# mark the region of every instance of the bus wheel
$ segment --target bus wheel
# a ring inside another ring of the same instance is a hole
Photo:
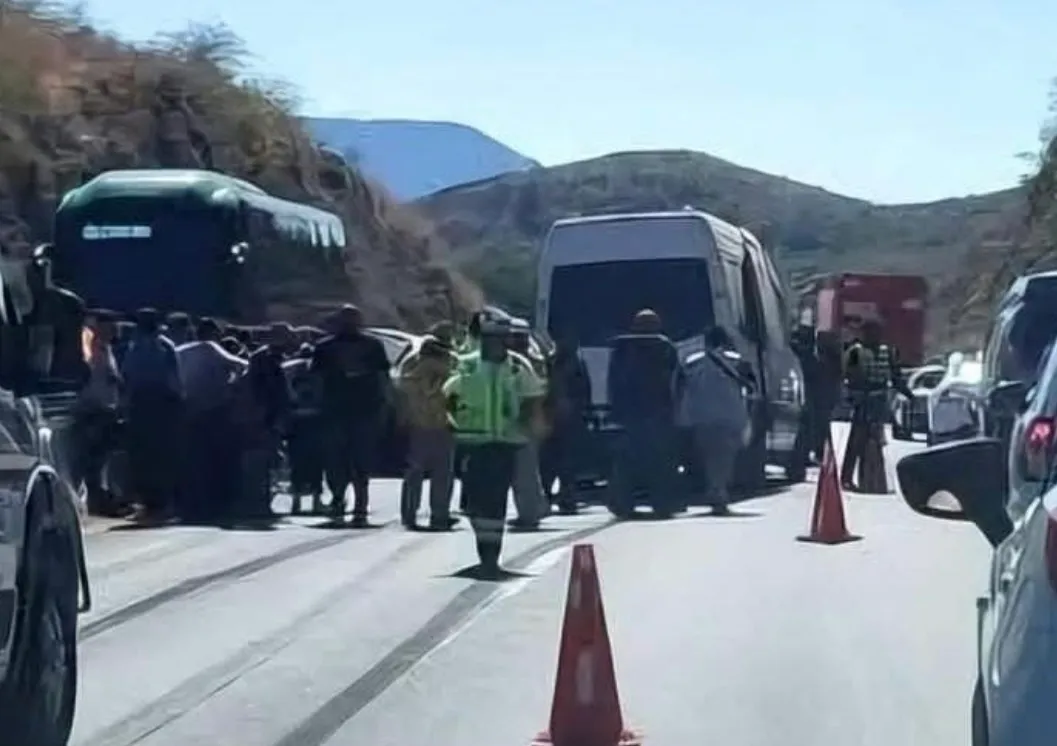
[[[72,729],[76,697],[77,671],[76,636],[78,583],[75,571],[76,563],[58,536],[50,535],[37,545],[34,551],[35,572],[27,574],[26,604],[21,613],[16,637],[17,663],[7,676],[0,699],[0,730],[8,740],[21,746],[66,746]]]

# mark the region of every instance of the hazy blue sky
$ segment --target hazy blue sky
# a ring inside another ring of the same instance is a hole
[[[337,116],[440,119],[468,123],[548,165],[618,150],[662,148],[699,149],[745,165],[877,201],[920,201],[1011,186],[1026,168],[1014,154],[1036,148],[1039,125],[1046,113],[1049,79],[1057,73],[1057,0],[575,0],[179,0],[90,0],[89,11],[111,29],[137,39],[193,21],[225,21],[248,42],[262,71],[297,83],[306,97],[306,113]]]

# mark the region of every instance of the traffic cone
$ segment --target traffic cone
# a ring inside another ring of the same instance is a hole
[[[820,469],[811,519],[810,531],[808,535],[797,537],[798,541],[833,545],[860,540],[862,537],[850,533],[847,527],[840,484],[832,441],[827,439],[823,461]]]
[[[867,440],[859,467],[858,492],[863,494],[878,495],[886,495],[891,493],[884,456],[884,435],[883,430],[879,434],[875,433]]]
[[[573,547],[572,561],[549,729],[536,737],[531,746],[641,746],[642,738],[624,727],[616,682],[613,658],[605,617],[593,547],[589,544],[578,544]]]

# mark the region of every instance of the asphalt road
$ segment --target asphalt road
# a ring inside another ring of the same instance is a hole
[[[917,518],[894,496],[849,496],[848,521],[864,541],[833,548],[795,542],[806,524],[815,485],[807,484],[740,505],[737,516],[721,519],[691,515],[663,523],[643,520],[614,526],[603,512],[549,519],[548,531],[509,538],[507,564],[526,574],[503,584],[483,584],[451,575],[474,561],[468,528],[448,535],[408,534],[397,527],[395,484],[380,484],[374,520],[394,522],[375,530],[326,530],[292,522],[269,532],[184,528],[94,533],[88,541],[97,608],[82,621],[80,702],[73,743],[79,746],[185,746],[189,743],[248,746],[444,746],[526,745],[546,723],[572,542],[595,543],[626,719],[657,746],[721,743],[729,746],[962,746],[968,743],[968,705],[973,677],[973,600],[985,581],[987,546],[971,527]],[[897,454],[915,446],[895,444],[888,450]]]

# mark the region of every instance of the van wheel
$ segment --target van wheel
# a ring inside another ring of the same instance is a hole
[[[989,746],[989,735],[988,720],[982,682],[978,677],[972,699],[971,721],[972,725],[972,746]]]
[[[74,561],[68,552],[63,552],[60,538],[52,536],[36,546],[43,556],[34,559],[36,571],[26,576],[31,586],[27,591],[16,634],[17,667],[9,673],[0,696],[0,728],[6,741],[24,746],[66,746],[72,729],[76,697],[77,675],[77,603],[78,585]]]

